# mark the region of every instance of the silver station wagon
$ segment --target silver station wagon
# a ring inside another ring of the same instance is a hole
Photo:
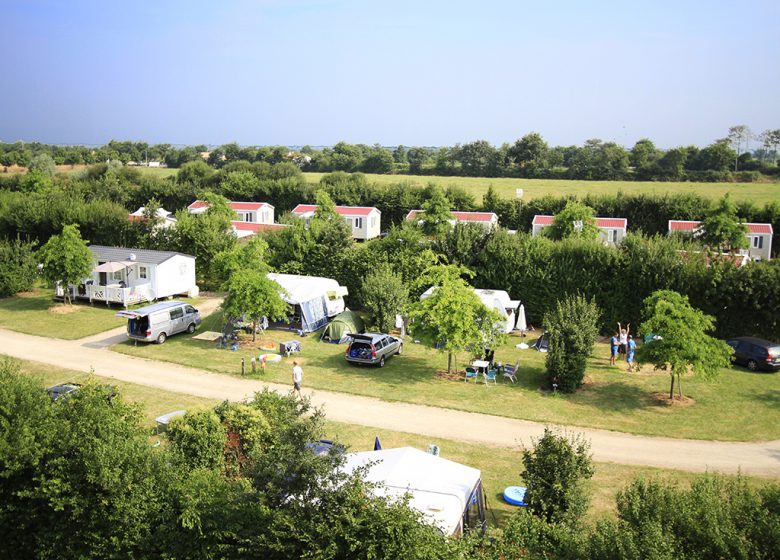
[[[351,339],[344,356],[348,362],[359,364],[374,364],[383,367],[387,358],[393,355],[402,353],[403,349],[403,343],[402,339],[386,334],[380,333],[365,333],[361,334],[348,334]]]

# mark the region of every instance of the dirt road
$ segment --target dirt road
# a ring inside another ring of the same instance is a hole
[[[265,386],[280,392],[288,392],[291,387],[217,374],[168,363],[148,360],[111,352],[106,347],[124,339],[124,328],[75,341],[69,341],[38,337],[0,329],[0,353],[80,371],[93,371],[97,375],[180,393],[210,398],[238,400],[248,397]],[[304,389],[304,394],[310,395],[315,405],[324,407],[327,417],[332,420],[382,429],[389,429],[441,438],[495,446],[512,447],[529,443],[541,434],[544,426],[534,422],[418,405],[382,401],[378,399],[325,391]],[[602,430],[571,428],[591,440],[594,459],[600,461],[697,471],[714,471],[780,477],[780,441],[751,443],[715,442],[639,436]],[[205,315],[212,304],[199,305]]]

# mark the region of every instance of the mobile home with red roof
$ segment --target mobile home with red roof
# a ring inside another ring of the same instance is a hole
[[[454,219],[449,222],[454,226],[457,223],[473,223],[478,224],[489,230],[498,226],[498,217],[495,213],[489,212],[478,212],[456,211],[450,211]],[[409,212],[405,218],[406,220],[411,221],[417,224],[421,224],[424,220],[425,211],[420,209],[414,209]]]
[[[627,231],[627,219],[623,218],[613,218],[595,217],[596,225],[600,229],[599,239],[606,244],[613,245],[619,244],[625,238]],[[536,236],[540,234],[544,228],[552,225],[554,221],[555,217],[550,215],[535,215],[532,222],[532,236]]]
[[[262,202],[253,202],[231,201],[229,204],[236,214],[236,219],[231,221],[235,235],[240,238],[247,237],[255,234],[259,231],[264,231],[278,229],[284,226],[278,224],[274,224],[274,207],[268,203]],[[202,214],[209,208],[209,204],[205,201],[197,200],[188,206],[187,210],[191,214]]]
[[[378,237],[381,231],[381,213],[376,207],[340,206],[335,206],[336,212],[345,219],[346,223],[350,226],[353,238],[364,241]],[[292,214],[300,218],[305,220],[307,225],[319,206],[311,204],[299,204],[292,210]]]
[[[771,224],[765,223],[744,223],[748,230],[746,234],[747,242],[747,248],[741,251],[749,256],[752,260],[771,260],[771,247],[773,235],[773,228]],[[669,234],[678,233],[686,234],[697,237],[703,233],[702,224],[700,221],[683,220],[669,220],[668,225],[668,230]]]

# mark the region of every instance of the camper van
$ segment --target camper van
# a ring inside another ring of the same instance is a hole
[[[183,332],[193,333],[201,323],[199,311],[189,304],[179,301],[169,301],[155,304],[134,310],[119,311],[116,315],[128,319],[127,334],[130,339],[163,344],[169,336]]]

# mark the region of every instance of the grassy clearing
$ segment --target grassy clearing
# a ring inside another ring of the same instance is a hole
[[[733,199],[748,201],[761,205],[765,203],[777,200],[780,195],[780,183],[708,183],[672,182],[597,181],[555,180],[502,178],[426,176],[412,175],[389,175],[367,174],[368,182],[384,185],[406,181],[419,186],[424,186],[431,182],[447,187],[451,185],[462,187],[473,194],[479,204],[490,185],[502,198],[516,198],[516,189],[520,188],[524,190],[523,198],[527,200],[547,195],[560,196],[571,195],[584,196],[588,194],[666,194],[691,193],[714,199],[722,197],[725,193],[731,193]],[[303,173],[310,183],[317,183],[325,173]]]
[[[379,436],[384,448],[410,446],[425,450],[430,443],[436,443],[440,448],[442,457],[480,469],[489,504],[495,515],[500,527],[515,509],[501,499],[504,487],[521,483],[520,472],[522,468],[520,447],[514,448],[491,447],[439,439],[433,440],[424,436],[386,430],[379,431],[370,428],[326,421],[326,432],[329,438],[343,442],[353,451],[373,450],[374,436]],[[685,485],[695,478],[696,474],[672,470],[630,466],[607,463],[595,463],[595,476],[589,483],[593,498],[588,517],[593,520],[614,511],[614,501],[616,493],[633,479],[639,476],[664,480],[676,480]],[[217,401],[116,381],[111,381],[123,398],[139,403],[142,407],[145,424],[151,429],[157,416],[174,410],[214,406]],[[22,372],[39,378],[42,388],[69,381],[83,384],[91,379],[89,375],[30,361],[20,361]],[[766,481],[760,478],[750,478],[751,483],[758,485]],[[488,519],[491,526],[496,524],[488,513]],[[102,383],[105,379],[93,377],[96,382]]]
[[[28,334],[69,340],[73,340],[100,333],[126,324],[126,320],[115,316],[122,307],[117,305],[106,306],[104,302],[87,303],[78,301],[70,307],[53,299],[53,289],[37,288],[30,292],[23,293],[13,297],[0,299],[0,327]],[[197,300],[184,299],[184,301],[197,302]],[[147,303],[130,307],[132,308],[148,304]]]
[[[305,371],[304,383],[307,387],[376,397],[389,401],[400,401],[558,424],[606,429],[638,434],[711,440],[756,441],[777,439],[780,435],[780,375],[753,373],[740,369],[724,369],[717,381],[709,382],[693,378],[683,380],[683,391],[694,402],[686,406],[668,405],[663,395],[668,392],[669,376],[664,372],[655,372],[647,365],[641,373],[627,374],[624,362],[618,367],[609,366],[607,344],[599,344],[589,362],[586,385],[574,395],[552,394],[545,390],[544,355],[532,350],[515,349],[520,338],[510,337],[510,342],[496,352],[496,359],[506,363],[520,362],[518,384],[500,382],[490,386],[440,378],[435,372],[446,369],[447,356],[408,339],[402,355],[391,358],[384,368],[351,366],[344,359],[345,346],[321,343],[315,335],[301,338],[303,351],[299,356]],[[113,351],[239,376],[242,357],[246,359],[264,352],[256,347],[243,346],[236,352],[217,349],[214,343],[193,340],[187,336],[177,336],[162,345],[133,345],[129,343],[114,345]],[[288,384],[292,358],[286,358],[277,364],[268,364],[265,373],[247,374],[251,377]],[[216,313],[204,319],[202,330],[220,330],[221,316]],[[265,338],[277,342],[297,337],[288,331],[269,331]],[[457,358],[461,369],[468,356],[462,355]]]

